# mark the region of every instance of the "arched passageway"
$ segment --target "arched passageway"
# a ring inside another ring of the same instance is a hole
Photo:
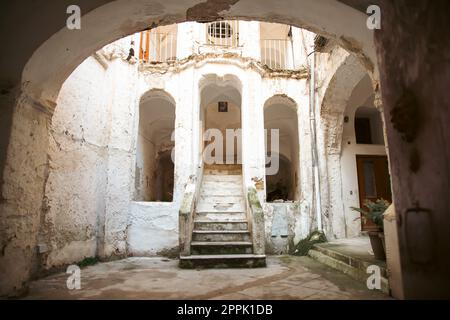
[[[9,231],[4,237],[6,254],[2,257],[2,272],[9,281],[1,290],[7,292],[17,289],[30,277],[36,242],[21,244],[22,234],[37,230],[21,230],[20,225],[34,226],[39,219],[43,195],[42,186],[45,182],[45,152],[48,143],[44,127],[47,121],[47,112],[54,109],[59,90],[66,77],[88,56],[104,45],[124,35],[147,28],[151,24],[179,22],[186,20],[215,20],[222,16],[229,18],[239,17],[304,26],[336,40],[346,48],[356,53],[370,72],[377,69],[372,33],[366,26],[365,6],[355,6],[359,11],[338,1],[266,1],[257,12],[253,0],[222,2],[183,1],[171,0],[160,2],[137,1],[92,2],[87,6],[81,32],[72,32],[61,26],[66,17],[64,4],[41,4],[48,13],[57,12],[55,20],[47,20],[48,28],[39,28],[31,42],[29,36],[35,25],[43,25],[29,16],[46,19],[46,15],[36,15],[34,7],[23,12],[20,0],[11,5],[6,25],[12,25],[20,18],[25,22],[15,31],[23,36],[24,50],[11,50],[10,56],[3,59],[6,72],[2,72],[2,103],[6,112],[2,119],[2,142],[3,154],[1,159],[3,196],[2,209],[8,219],[2,219],[2,229]],[[410,210],[429,213],[424,220],[411,220],[398,226],[403,276],[403,288],[406,297],[440,297],[449,295],[448,287],[443,285],[448,277],[450,258],[435,252],[450,252],[449,230],[450,222],[448,213],[450,204],[447,194],[449,189],[448,144],[450,115],[446,107],[449,103],[447,89],[450,78],[450,69],[441,67],[445,60],[441,53],[449,51],[450,37],[443,36],[450,30],[447,17],[448,2],[438,1],[426,6],[420,1],[382,1],[383,31],[377,32],[375,41],[378,51],[381,83],[374,86],[382,89],[384,107],[390,118],[386,122],[386,128],[396,208],[403,221]],[[1,38],[9,42],[4,47],[18,47],[16,32]],[[27,180],[19,179],[16,172],[24,172],[19,166],[27,163]],[[415,230],[422,230],[422,239],[414,241]],[[411,122],[403,123],[402,116],[406,113]],[[422,48],[438,47],[442,50],[427,51]],[[20,275],[12,276],[13,264]],[[23,224],[14,217],[26,220]],[[106,248],[110,254],[115,248]],[[418,18],[427,24],[417,23]]]
[[[225,75],[223,78],[216,75],[205,75],[200,83],[200,121],[202,158],[204,163],[209,164],[242,164],[242,144],[241,129],[242,125],[241,116],[241,89],[242,85],[237,77],[232,75]]]
[[[139,108],[139,125],[137,141],[135,183],[136,188],[135,193],[135,201],[173,201],[174,172],[174,163],[172,157],[172,153],[174,146],[173,135],[175,127],[175,102],[172,97],[166,93],[158,90],[151,90],[142,97]]]
[[[266,139],[266,154],[267,158],[266,163],[266,201],[271,202],[278,200],[291,201],[299,199],[299,137],[297,107],[295,103],[290,98],[283,96],[276,96],[271,98],[265,103],[264,110],[264,124]]]

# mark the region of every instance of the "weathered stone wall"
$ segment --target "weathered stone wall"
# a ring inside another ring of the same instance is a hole
[[[11,137],[10,145],[3,177],[4,181],[2,199],[0,206],[2,216],[0,220],[0,239],[1,243],[0,266],[0,296],[12,293],[21,293],[30,277],[35,271],[37,263],[37,241],[40,224],[40,217],[43,200],[45,182],[47,178],[49,166],[47,153],[41,150],[47,150],[48,142],[48,132],[51,116],[41,105],[24,95],[17,100],[13,122],[14,133]]]
[[[44,268],[62,265],[82,260],[83,258],[97,255],[97,242],[101,242],[103,238],[99,224],[105,212],[105,204],[107,180],[106,172],[108,164],[108,149],[111,115],[109,100],[111,89],[107,73],[103,66],[94,58],[89,58],[79,66],[62,87],[49,131],[49,173],[45,189],[45,207],[42,212],[39,245],[46,247],[42,255],[42,263]]]

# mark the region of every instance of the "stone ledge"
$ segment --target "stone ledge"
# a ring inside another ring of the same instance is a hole
[[[366,264],[362,261],[359,261],[359,268],[351,265],[333,257],[325,253],[316,250],[316,246],[307,253],[311,258],[343,273],[361,282],[366,283],[368,276],[365,269],[360,268]],[[382,276],[381,283],[381,291],[384,293],[389,294],[389,286],[388,281],[386,277]],[[346,257],[351,261],[355,261],[356,259],[350,257]],[[383,270],[381,273],[383,274]],[[355,263],[352,264],[355,265]]]

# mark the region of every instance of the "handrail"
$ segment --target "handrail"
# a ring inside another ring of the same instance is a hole
[[[179,213],[179,244],[180,256],[188,256],[191,254],[190,249],[191,244],[192,234],[194,223],[194,216],[196,207],[196,203],[199,195],[203,174],[203,168],[201,165],[198,169],[197,174],[190,177],[188,182],[186,185],[184,194]]]
[[[247,193],[246,201],[247,207],[247,216],[251,233],[253,245],[253,253],[256,255],[265,255],[265,227],[264,214],[262,206],[258,198],[256,189],[253,187],[249,187]]]

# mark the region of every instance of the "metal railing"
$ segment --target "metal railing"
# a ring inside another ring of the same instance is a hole
[[[290,39],[261,39],[261,62],[265,65],[274,70],[282,70],[293,69],[293,64],[291,52],[292,46]]]
[[[227,47],[239,47],[239,21],[234,20],[232,21],[218,21],[206,24],[206,35],[205,44],[210,46]]]
[[[169,33],[158,33],[147,31],[142,33],[141,34],[141,39],[140,52],[139,54],[140,60],[147,62],[159,63],[173,61],[177,60],[177,34]]]

